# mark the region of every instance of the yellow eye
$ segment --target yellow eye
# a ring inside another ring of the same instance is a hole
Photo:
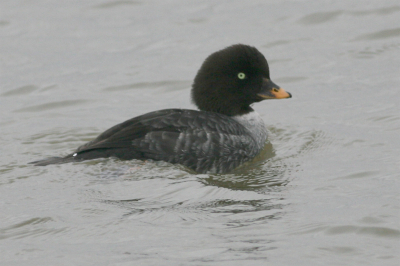
[[[238,73],[238,78],[241,79],[245,79],[246,77],[247,76],[243,73],[242,72]]]

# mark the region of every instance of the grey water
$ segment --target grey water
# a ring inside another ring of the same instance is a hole
[[[46,1],[1,0],[0,8],[0,265],[400,265],[400,4],[398,0],[364,1],[270,0],[227,1],[130,0]],[[204,59],[213,52],[235,43],[243,43],[257,47],[269,61],[272,80],[293,94],[293,99],[256,103],[253,108],[264,118],[270,136],[266,151],[253,162],[227,175],[194,174],[179,166],[160,162],[125,161],[106,159],[43,167],[31,166],[28,162],[52,156],[66,155],[108,128],[129,118],[154,110],[166,108],[195,108],[190,100],[190,89],[193,78]]]

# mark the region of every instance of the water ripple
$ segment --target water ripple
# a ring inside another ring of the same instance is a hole
[[[334,20],[340,15],[343,14],[343,11],[333,11],[329,12],[319,12],[307,15],[297,21],[300,23],[308,25],[319,24],[320,24]]]
[[[351,14],[355,16],[374,15],[387,15],[398,12],[400,11],[400,6],[392,6],[390,7],[378,8],[369,10],[357,11],[348,11],[349,14]]]
[[[326,234],[330,235],[347,234],[351,233],[363,235],[372,235],[377,237],[394,238],[400,238],[400,230],[390,228],[386,227],[362,226],[346,225],[342,225],[344,226],[332,226],[325,229]]]
[[[66,228],[43,228],[45,224],[50,223],[55,221],[50,217],[36,217],[13,225],[5,228],[0,228],[0,239],[15,238],[22,238],[41,235],[50,234],[56,234],[66,230]]]
[[[0,94],[0,96],[10,96],[21,95],[28,94],[34,91],[40,89],[37,86],[33,85],[27,85],[25,86],[24,86],[4,92],[5,93]]]
[[[124,85],[108,87],[103,89],[103,91],[112,91],[110,92],[119,91],[137,89],[157,89],[164,88],[172,90],[181,90],[186,89],[190,86],[191,82],[185,81],[160,81],[156,82],[143,82]]]
[[[57,101],[38,105],[22,108],[16,110],[13,112],[39,112],[68,107],[70,106],[81,105],[90,101],[86,100],[83,100],[77,99],[75,100],[71,100]]]
[[[378,40],[382,39],[395,38],[400,36],[400,28],[395,28],[393,29],[387,29],[378,31],[371,33],[361,35],[355,38],[354,41],[373,40]]]
[[[94,8],[103,9],[113,8],[118,7],[124,7],[136,5],[142,4],[142,2],[140,1],[119,0],[115,1],[109,1],[102,4],[101,4],[94,6]]]

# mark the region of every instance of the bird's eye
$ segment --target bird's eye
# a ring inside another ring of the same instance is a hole
[[[238,78],[243,80],[244,78],[245,80],[246,76],[244,73],[240,72],[239,74],[238,72]]]

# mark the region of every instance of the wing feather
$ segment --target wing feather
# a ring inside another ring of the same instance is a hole
[[[195,170],[212,168],[224,161],[230,161],[231,165],[220,167],[235,167],[254,155],[248,152],[255,143],[247,129],[235,120],[227,116],[210,112],[200,112],[195,110],[175,109],[167,109],[149,113],[130,119],[107,130],[92,141],[85,144],[78,148],[76,153],[89,155],[99,150],[109,150],[114,156],[126,159],[147,159],[162,160],[173,163],[179,163]]]

